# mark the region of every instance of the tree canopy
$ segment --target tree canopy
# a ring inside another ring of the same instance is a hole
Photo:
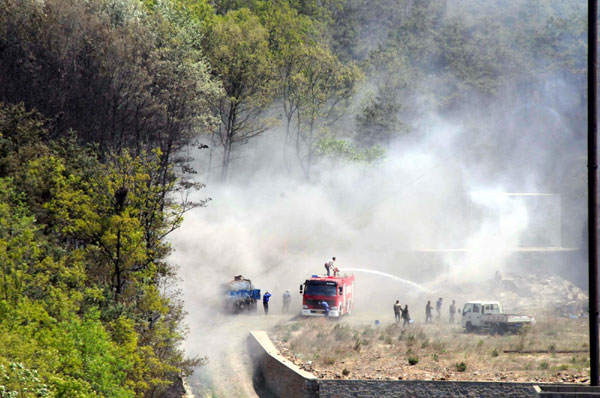
[[[384,157],[387,146],[413,131],[424,110],[452,118],[489,111],[500,101],[525,91],[532,100],[554,80],[563,82],[579,94],[563,123],[578,135],[585,117],[586,25],[584,4],[575,0],[456,1],[420,0],[1,0],[0,5],[0,379],[0,393],[28,388],[27,396],[86,397],[161,397],[176,379],[206,359],[186,357],[179,345],[185,335],[184,314],[175,284],[176,265],[166,261],[171,248],[165,238],[182,223],[185,212],[206,202],[189,202],[189,191],[201,188],[190,154],[209,145],[211,159],[219,159],[216,175],[224,180],[235,175],[235,151],[269,131],[280,138],[285,164],[309,180],[321,160],[333,168],[347,162],[372,163]],[[472,136],[481,132],[466,126]]]

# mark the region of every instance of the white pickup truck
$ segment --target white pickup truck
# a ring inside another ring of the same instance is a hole
[[[462,319],[461,323],[467,332],[471,332],[479,330],[487,331],[491,334],[502,334],[510,332],[516,332],[525,325],[535,324],[534,318],[524,315],[507,314],[503,313],[501,304],[497,301],[470,301],[464,304],[462,312]]]

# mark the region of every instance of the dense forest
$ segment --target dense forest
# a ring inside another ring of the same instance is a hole
[[[190,148],[209,152],[221,182],[231,178],[236,151],[274,127],[283,134],[281,154],[309,180],[320,159],[369,163],[385,157],[386,147],[398,137],[415,133],[414,123],[426,109],[449,118],[463,116],[467,108],[482,114],[523,89],[535,98],[551,76],[581,93],[566,123],[576,133],[585,121],[586,9],[580,1],[494,0],[481,7],[475,0],[275,0],[0,0],[0,397],[162,397],[174,381],[202,364],[207,358],[188,358],[179,345],[185,337],[185,316],[177,286],[177,266],[166,261],[171,249],[166,237],[182,223],[185,212],[206,203],[189,201],[190,192],[204,187],[191,166]]]

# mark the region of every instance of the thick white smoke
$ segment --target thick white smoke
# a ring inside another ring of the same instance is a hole
[[[335,255],[340,268],[367,268],[414,281],[435,292],[429,295],[412,286],[383,276],[356,273],[356,312],[366,314],[387,314],[397,299],[413,308],[412,317],[420,319],[425,300],[460,298],[454,288],[464,282],[484,282],[493,278],[496,271],[504,273],[514,269],[541,272],[570,270],[564,275],[581,284],[585,260],[580,256],[585,218],[585,176],[584,143],[567,118],[579,104],[578,90],[555,76],[547,76],[534,88],[521,89],[517,83],[507,85],[504,94],[493,103],[476,97],[450,115],[436,115],[426,108],[428,102],[416,95],[412,100],[423,107],[411,123],[411,133],[401,136],[389,146],[384,160],[370,166],[319,161],[309,182],[295,165],[293,149],[284,150],[281,130],[275,128],[236,151],[229,182],[218,182],[219,170],[208,172],[206,154],[198,153],[196,167],[208,187],[197,195],[212,198],[207,207],[193,210],[171,238],[175,250],[170,260],[179,265],[191,333],[187,348],[191,354],[213,354],[218,347],[226,346],[236,336],[210,332],[219,321],[219,285],[240,274],[252,280],[257,288],[273,293],[272,306],[278,312],[284,290],[293,292],[293,311],[299,312],[301,301],[297,287],[312,274],[324,272],[323,263]],[[541,258],[535,253],[540,247],[544,253],[561,253]],[[461,299],[476,298],[463,291]],[[562,253],[570,253],[568,263]],[[531,256],[520,255],[523,249]]]

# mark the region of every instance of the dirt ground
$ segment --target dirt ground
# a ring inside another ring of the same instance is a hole
[[[295,313],[285,314],[275,311],[266,317],[261,312],[249,315],[221,316],[196,331],[194,335],[203,337],[197,342],[201,352],[209,357],[208,364],[198,369],[188,380],[195,398],[270,398],[269,394],[253,384],[252,366],[244,344],[250,330],[266,330],[281,353],[300,367],[320,378],[407,380],[456,380],[588,383],[589,374],[588,329],[587,319],[536,316],[537,323],[519,334],[499,336],[465,333],[458,323],[453,325],[443,322],[427,325],[416,323],[405,329],[385,317],[358,313],[341,319],[303,318]],[[383,319],[376,326],[374,319]],[[543,351],[530,353],[525,351]]]
[[[499,336],[491,336],[481,333],[466,334],[458,323],[451,325],[446,322],[439,322],[432,325],[414,324],[405,329],[391,320],[378,324],[353,315],[340,320],[317,318],[300,319],[275,325],[269,332],[280,352],[302,368],[322,378],[407,380],[450,380],[587,383],[589,376],[588,331],[587,319],[575,319],[546,316],[538,317],[536,325],[523,329],[522,333]]]
[[[207,364],[198,368],[194,374],[187,379],[195,398],[272,398],[269,393],[254,385],[252,375],[252,366],[245,344],[250,331],[255,330],[268,330],[278,324],[285,324],[290,319],[289,315],[273,313],[266,316],[260,311],[255,314],[227,315],[220,315],[193,334],[198,337],[199,352],[208,357]]]

